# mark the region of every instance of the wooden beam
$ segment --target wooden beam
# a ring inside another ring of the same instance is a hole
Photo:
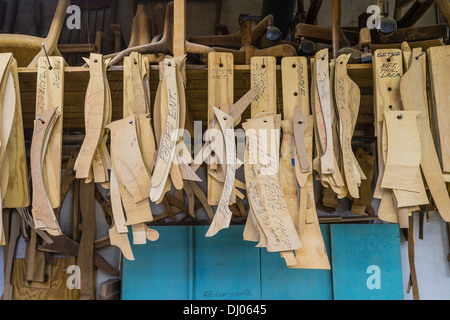
[[[341,0],[332,0],[331,3],[332,17],[331,15],[332,33],[332,43],[333,55],[335,59],[337,58],[339,49],[340,49],[340,36],[341,6]]]
[[[401,18],[401,19],[397,21],[398,28],[405,28],[412,27],[425,13],[434,2],[434,0],[416,0],[416,1],[409,9]]]
[[[321,6],[323,1],[321,0],[311,0],[310,3],[306,16],[305,21],[306,24],[314,24]]]

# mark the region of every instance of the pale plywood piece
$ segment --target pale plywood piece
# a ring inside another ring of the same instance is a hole
[[[443,46],[441,47],[432,47],[427,50],[428,62],[428,67],[430,75],[429,79],[430,79],[432,98],[432,104],[434,119],[435,135],[442,167],[444,172],[450,172],[450,149],[448,141],[448,137],[450,136],[450,118],[448,110],[448,106],[450,105],[450,96],[448,88],[450,87],[450,46]]]
[[[380,137],[382,133],[383,113],[390,110],[403,110],[400,94],[400,82],[403,75],[403,64],[401,51],[397,49],[379,49],[374,52],[373,65],[374,101],[375,131],[375,136]],[[382,151],[381,139],[378,139],[377,147],[378,161],[378,178],[374,194],[374,198],[381,199],[383,192],[381,186],[381,182],[384,172],[383,154],[386,150]]]
[[[149,114],[142,114],[137,116],[137,135],[141,152],[143,162],[146,169],[150,176],[153,171],[155,163],[156,143],[150,118]]]
[[[206,235],[208,238],[214,235],[223,228],[228,228],[232,215],[232,213],[229,208],[229,203],[231,199],[231,194],[234,188],[234,184],[236,168],[236,150],[234,132],[234,119],[217,108],[213,107],[215,113],[221,128],[225,142],[226,164],[226,173],[222,193],[214,218]]]
[[[283,131],[283,139],[281,145],[281,158],[279,171],[280,181],[289,211],[294,224],[297,225],[299,210],[299,187],[295,171],[295,166],[293,166],[293,154],[295,153],[294,142],[294,137],[292,127],[292,122],[288,120],[283,120],[281,123],[281,127]]]
[[[128,229],[125,225],[125,214],[122,205],[119,183],[113,168],[112,167],[110,177],[110,189],[111,207],[114,219],[114,224],[115,222],[114,228],[116,228],[118,233],[127,233]]]
[[[275,57],[255,57],[257,56],[251,58],[250,64],[251,68],[251,87],[259,87],[260,91],[259,93],[251,104],[251,116],[253,119],[255,115],[261,112],[276,112],[277,101],[276,74],[276,61]]]
[[[105,79],[106,75],[104,66],[105,62],[101,54],[91,54],[89,60],[90,78],[86,92],[84,109],[85,129],[86,133],[74,167],[77,179],[85,179],[89,177],[93,159],[95,153],[104,133],[104,124],[105,106],[107,102],[106,94]]]
[[[162,132],[164,132],[161,136],[161,141],[158,146],[158,154],[155,165],[150,192],[150,199],[154,201],[158,200],[161,196],[170,171],[173,160],[177,139],[178,141],[177,131],[179,124],[179,105],[176,78],[176,67],[175,60],[166,58],[164,61],[164,78],[161,89],[161,123],[164,127]]]
[[[372,201],[372,182],[374,170],[374,165],[376,157],[366,153],[361,147],[356,150],[356,157],[366,177],[366,179],[362,181],[360,191],[360,199],[353,199],[351,211],[352,214],[366,215],[366,210],[371,207]]]
[[[234,100],[234,61],[233,54],[229,53],[212,52],[208,54],[208,112],[207,119],[209,124],[208,128],[212,130],[216,127],[215,113],[212,107],[215,107],[228,114],[230,108],[233,104]],[[220,200],[224,184],[216,179],[211,179],[208,173],[207,185],[208,204],[213,205],[218,205]],[[217,156],[223,154],[223,150],[219,150],[221,138],[216,140],[217,136],[213,138],[212,134],[207,136],[208,141],[214,140],[211,144],[213,152],[209,157],[209,162],[207,168],[208,172],[215,166],[219,166],[219,171],[221,164]]]
[[[260,233],[257,228],[254,221],[253,215],[254,215],[253,211],[250,206],[247,217],[243,233],[243,239],[246,241],[259,242],[260,240]]]
[[[129,240],[128,235],[125,233],[118,233],[116,228],[110,228],[109,231],[109,236],[111,245],[116,246],[120,249],[123,255],[127,260],[134,261],[134,257]]]
[[[295,141],[295,149],[297,158],[295,160],[299,162],[294,164],[300,168],[302,173],[306,174],[312,171],[312,167],[309,162],[307,155],[306,147],[305,142],[305,133],[309,125],[308,115],[303,114],[301,108],[296,107],[294,113],[294,118],[292,119],[293,123],[292,125],[294,133]]]
[[[300,215],[299,225],[300,235],[300,240],[302,244],[302,248],[295,250],[297,265],[292,268],[305,269],[324,269],[329,270],[331,268],[319,223],[315,206],[314,197],[313,175],[309,175],[305,187],[301,189],[300,196],[300,200],[301,210],[305,212]],[[311,160],[312,158],[312,153],[308,153]]]
[[[142,55],[136,52],[132,52],[129,58],[130,74],[131,85],[133,89],[132,91],[132,107],[135,114],[147,114],[149,111],[148,100],[142,74],[143,69],[142,66],[144,62]]]
[[[275,128],[274,117],[267,116],[252,120],[243,124],[248,140],[246,144],[246,165],[244,165],[244,170],[246,178],[247,190],[247,194],[257,221],[264,233],[267,239],[267,249],[269,252],[278,251],[288,251],[302,247],[294,225],[284,196],[282,187],[276,170],[275,175],[270,171],[278,160],[279,155],[276,153],[267,154],[262,145],[265,141],[260,141],[260,131],[265,131]],[[260,165],[263,163],[268,163],[265,165]],[[260,159],[257,160],[259,154]]]
[[[281,66],[283,101],[283,116],[284,120],[293,120],[295,107],[299,107],[306,116],[310,114],[309,94],[308,63],[306,57],[284,57],[281,61]]]
[[[398,209],[396,205],[393,190],[389,189],[379,189],[383,191],[382,192],[380,204],[378,211],[378,216],[381,220],[394,223],[398,223]],[[382,127],[378,137],[381,150],[384,152],[381,154],[383,166],[387,159],[387,132],[386,123],[382,120]],[[382,177],[379,180],[381,185]]]
[[[178,98],[179,107],[178,105],[178,116],[179,120],[178,127],[178,132],[176,150],[182,141],[183,130],[185,129],[186,119],[188,114],[187,111],[185,91],[185,84],[186,54],[181,56],[177,56],[174,60],[176,65],[175,72],[176,85]],[[182,171],[181,173],[181,168],[176,161],[173,161],[170,170],[170,176],[175,189],[179,191],[183,190],[183,184],[184,186]],[[174,85],[172,82],[170,86]]]
[[[148,198],[148,192],[151,183],[151,179],[145,166],[142,156],[137,135],[136,123],[137,121],[135,116],[134,116],[111,122],[107,127],[111,130],[111,154],[114,170],[118,179],[125,188],[131,193],[135,203],[141,202],[143,200]]]
[[[387,111],[383,115],[386,123],[387,133],[387,143],[388,147],[384,173],[381,185],[382,188],[394,189],[398,189],[415,192],[419,191],[414,183],[418,174],[421,155],[421,142],[417,125],[417,117],[421,111]]]
[[[58,108],[54,108],[37,114],[37,120],[34,120],[34,126],[33,138],[30,152],[31,174],[33,186],[32,209],[35,228],[39,230],[45,230],[51,233],[52,235],[61,233],[60,227],[53,211],[48,193],[48,187],[45,182],[44,175],[44,160],[52,130],[60,116],[58,112]]]
[[[140,202],[135,203],[133,198],[131,194],[119,183],[119,189],[122,201],[123,206],[126,216],[126,220],[125,225],[128,226],[132,225],[137,224],[145,223],[153,221],[153,217],[148,198],[145,199]]]
[[[133,244],[135,245],[139,245],[146,244],[147,239],[146,230],[146,225],[142,223],[140,224],[135,224],[131,226],[132,230],[133,238]]]
[[[361,181],[361,177],[356,169],[355,162],[357,162],[352,149],[353,125],[352,118],[352,114],[350,106],[350,79],[347,74],[347,64],[350,57],[350,53],[349,55],[341,55],[336,59],[334,84],[337,108],[341,125],[341,130],[340,134],[342,153],[342,162],[346,186],[350,195],[355,199],[360,198],[359,187]]]
[[[315,78],[316,92],[320,100],[315,103],[316,118],[318,137],[320,142],[321,158],[320,158],[322,174],[326,173],[330,174],[336,171],[334,157],[333,144],[332,125],[331,94],[329,68],[329,64],[328,49],[323,49],[316,53],[314,67]]]
[[[146,225],[144,223],[145,233],[146,231],[146,236],[147,240],[152,241],[157,241],[159,238],[159,232],[157,230],[150,228]]]
[[[8,172],[2,170],[2,174],[8,175],[8,187],[1,191],[6,191],[4,197],[4,205],[8,208],[22,208],[30,205],[30,197],[28,175],[26,157],[22,115],[19,80],[18,75],[17,63],[15,59],[12,59],[10,65],[10,70],[13,80],[12,89],[15,95],[14,113],[14,117],[11,130],[6,148],[6,157],[5,159],[8,163]]]
[[[424,65],[426,62],[426,56],[421,54],[421,48],[414,48],[412,52],[410,65],[408,70],[403,77],[400,86],[402,102],[405,110],[416,110],[421,112],[418,117],[418,128],[422,143],[421,158],[420,163],[422,171],[436,206],[442,218],[446,221],[450,221],[450,200],[442,174],[442,171],[434,144],[428,117],[427,118],[428,102],[426,92],[426,77]]]
[[[56,107],[60,116],[52,132],[44,162],[45,184],[46,184],[51,203],[53,208],[58,208],[60,205],[60,190],[61,174],[62,152],[63,109],[64,97],[64,68],[65,62],[62,57],[49,57],[50,62],[52,69],[49,68],[47,57],[41,57],[38,61],[36,105],[36,114]]]

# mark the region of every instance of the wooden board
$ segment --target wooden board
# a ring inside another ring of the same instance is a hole
[[[261,90],[251,105],[251,117],[253,118],[257,114],[261,112],[276,112],[277,108],[277,90],[276,67],[276,61],[275,57],[252,57],[250,62],[251,70],[251,87],[258,86]]]
[[[220,199],[214,218],[206,235],[208,237],[212,236],[222,229],[228,227],[231,220],[232,214],[229,208],[229,204],[231,201],[231,195],[234,188],[234,184],[236,169],[236,151],[234,129],[234,119],[222,111],[215,107],[213,109],[219,122],[225,142],[225,159],[226,171],[222,193]]]
[[[387,134],[387,148],[387,158],[381,187],[389,189],[398,189],[415,192],[418,192],[414,183],[418,173],[421,155],[421,142],[417,126],[417,117],[420,111],[408,111],[386,111],[383,116],[386,122]]]
[[[23,123],[22,109],[20,97],[20,87],[18,73],[17,63],[14,58],[11,62],[11,73],[13,77],[16,98],[15,99],[15,113],[14,120],[7,147],[6,148],[6,156],[8,160],[8,176],[9,174],[8,185],[4,199],[4,205],[8,208],[22,208],[30,205],[30,196],[26,157]]]
[[[60,116],[55,126],[49,139],[48,149],[44,161],[44,177],[48,192],[50,202],[53,208],[58,208],[60,205],[60,186],[61,180],[62,146],[63,116],[64,94],[64,68],[65,62],[62,57],[50,57],[50,67],[46,57],[40,57],[38,64],[37,86],[36,103],[36,114],[52,109],[56,107]]]
[[[448,141],[448,137],[450,136],[450,117],[448,111],[448,107],[450,104],[450,95],[448,89],[450,86],[450,46],[443,46],[441,47],[432,47],[427,50],[428,62],[428,69],[429,69],[432,98],[431,108],[433,109],[433,123],[435,139],[441,162],[442,168],[444,172],[450,172],[450,149]]]
[[[85,130],[86,134],[74,167],[77,179],[85,179],[90,178],[90,173],[92,166],[93,159],[104,133],[105,117],[105,107],[107,104],[107,92],[105,84],[105,62],[101,54],[91,54],[89,62],[90,78],[85,97],[85,104],[84,108],[85,116]]]
[[[233,54],[229,53],[212,52],[208,54],[208,123],[212,124],[215,117],[215,113],[211,107],[215,107],[228,114],[229,108],[233,105],[234,99],[234,63]],[[223,187],[223,183],[222,183],[208,174],[207,185],[207,189],[208,203],[211,205],[218,205],[221,197]],[[215,150],[215,153],[210,154],[209,163],[219,167],[222,164],[218,163],[217,154],[223,154],[223,151]],[[213,168],[209,165],[208,166],[208,171]],[[214,150],[214,143],[212,143],[213,149]]]
[[[403,65],[401,51],[397,49],[379,49],[374,52],[373,67],[374,106],[375,126],[375,134],[378,138],[377,148],[378,170],[378,174],[377,187],[374,192],[374,197],[380,199],[382,195],[381,180],[384,172],[383,153],[381,143],[383,112],[391,110],[403,110],[400,94],[400,82],[403,75]]]
[[[176,143],[178,139],[176,132],[179,126],[179,104],[176,79],[176,69],[175,59],[164,59],[164,79],[162,83],[163,85],[161,91],[161,123],[165,124],[161,135],[161,141],[158,145],[158,154],[152,179],[150,193],[150,199],[155,202],[160,199],[160,198],[163,193],[165,184],[167,180],[174,156]],[[168,109],[165,113],[164,108]]]
[[[12,283],[14,287],[13,296],[13,300],[78,300],[79,296],[79,290],[75,289],[69,289],[66,283],[70,275],[65,271],[70,264],[70,258],[53,258],[53,261],[51,265],[51,271],[48,278],[45,280],[49,288],[33,288],[28,286],[25,279],[26,269],[26,263],[25,259],[15,259],[14,264]]]

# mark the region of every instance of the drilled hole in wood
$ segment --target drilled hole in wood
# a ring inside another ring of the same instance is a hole
[[[298,96],[298,93],[296,92],[294,92],[294,96]]]
[[[295,63],[292,65],[292,68],[296,68],[297,67]]]
[[[390,87],[388,87],[388,91],[392,91],[392,88]]]

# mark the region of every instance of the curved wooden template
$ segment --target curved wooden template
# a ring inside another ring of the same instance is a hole
[[[312,171],[312,167],[309,162],[306,151],[305,138],[305,133],[307,129],[309,124],[308,120],[308,116],[305,115],[299,107],[296,107],[294,113],[293,122],[293,126],[292,124],[295,140],[296,151],[299,161],[299,163],[302,173],[307,173]]]
[[[45,182],[47,187],[49,197],[53,208],[58,208],[60,205],[60,192],[61,174],[62,152],[63,111],[64,97],[64,72],[65,62],[62,57],[43,57],[39,59],[37,76],[36,114],[57,107],[60,116],[52,131],[49,141],[48,149],[44,161]],[[51,70],[48,64],[48,58],[52,67]]]
[[[217,171],[222,170],[223,161],[218,156],[224,154],[224,150],[216,150],[221,144],[212,142],[212,136],[214,129],[218,129],[214,107],[218,108],[225,113],[229,114],[230,109],[233,104],[234,98],[234,59],[231,53],[212,52],[208,54],[208,113],[207,117],[208,129],[211,130],[211,134],[208,134],[205,140],[209,142],[214,152],[209,155],[209,161],[207,165],[208,178],[207,181],[207,189],[208,203],[211,205],[219,205],[223,189],[223,182],[217,180],[211,177],[210,171]],[[224,140],[216,135],[216,140],[221,142]]]
[[[421,48],[414,48],[411,57],[410,67],[403,77],[400,85],[400,89],[403,105],[405,110],[417,110],[422,112],[418,117],[418,127],[422,142],[421,159],[420,163],[422,171],[436,206],[442,218],[449,223],[450,219],[450,200],[442,174],[442,170],[440,164],[434,144],[428,118],[426,117],[428,106],[426,93],[426,78],[423,65],[427,59],[424,55],[420,56],[421,52]]]
[[[160,198],[172,165],[177,139],[178,141],[179,115],[179,99],[176,78],[176,66],[175,59],[166,59],[164,61],[164,79],[161,94],[161,122],[165,127],[158,148],[158,154],[155,165],[150,191],[150,199],[154,202]],[[165,112],[165,108],[167,108],[167,112]],[[164,82],[166,87],[164,89]],[[163,100],[167,98],[166,102]]]
[[[334,156],[333,151],[333,147],[331,109],[331,104],[329,72],[329,66],[328,49],[324,49],[316,53],[315,60],[315,73],[316,79],[315,84],[317,87],[317,94],[319,98],[319,104],[316,103],[316,118],[319,136],[320,145],[322,153],[321,154],[321,167],[322,173],[333,173],[335,170],[335,164],[333,160]]]
[[[10,160],[16,160],[8,157],[6,153],[7,151],[13,124],[15,120],[16,100],[17,96],[15,88],[15,85],[11,71],[11,67],[9,67],[5,75],[3,91],[1,88],[0,92],[3,92],[1,101],[0,102],[0,109],[2,112],[0,122],[2,123],[2,127],[0,151],[0,165],[1,163],[0,173],[1,197],[2,203],[6,193],[10,176],[9,173],[9,165],[14,166],[14,162],[10,164]]]
[[[121,199],[119,182],[118,181],[114,169],[111,170],[110,185],[110,189],[111,207],[114,219],[114,227],[118,233],[127,233],[128,229],[125,225],[125,221],[126,221]]]
[[[350,108],[349,89],[350,86],[348,82],[347,67],[347,63],[350,57],[350,53],[349,55],[341,55],[336,59],[335,70],[335,91],[337,107],[342,125],[341,128],[341,144],[343,161],[344,175],[347,183],[346,185],[351,196],[356,199],[360,198],[358,185],[360,182],[359,175],[355,174],[355,165],[354,167],[355,160],[352,148],[352,134],[353,130],[352,123],[352,113]]]
[[[104,130],[104,126],[105,104],[107,103],[105,83],[104,62],[103,56],[99,54],[91,54],[89,62],[90,72],[90,78],[85,99],[85,126],[86,134],[77,159],[75,166],[76,175],[77,179],[88,178],[91,169],[93,157],[102,137]]]
[[[286,199],[286,203],[291,214],[291,217],[295,225],[297,225],[294,221],[298,220],[299,200],[299,187],[297,182],[295,166],[293,164],[292,155],[295,153],[293,132],[291,121],[287,120],[283,120],[281,123],[281,127],[283,131],[283,139],[281,143],[281,160],[279,172],[280,178],[280,182],[283,188],[283,192]]]
[[[213,220],[205,236],[210,237],[214,235],[223,228],[228,228],[232,215],[232,213],[229,208],[229,204],[232,192],[234,188],[234,184],[236,168],[236,150],[234,132],[234,120],[233,118],[217,108],[213,107],[215,113],[221,128],[225,140],[226,158],[226,172],[224,184],[221,197]]]
[[[150,176],[153,171],[155,163],[156,143],[153,130],[151,123],[150,114],[144,115],[138,115],[137,119],[138,123],[137,127],[138,131],[138,137],[142,158],[148,173]]]
[[[128,260],[133,261],[135,260],[129,240],[128,235],[125,233],[118,233],[116,228],[113,225],[113,227],[109,229],[109,234],[111,245],[116,246],[119,248],[123,256]]]
[[[32,211],[34,220],[35,228],[40,230],[44,229],[48,231],[52,230],[52,234],[61,234],[60,228],[52,209],[44,179],[43,170],[44,156],[47,150],[48,141],[52,130],[59,116],[57,112],[57,108],[46,111],[37,115],[42,120],[34,120],[35,129],[34,130],[32,143],[30,152],[31,164],[31,173],[33,185],[33,196]]]

